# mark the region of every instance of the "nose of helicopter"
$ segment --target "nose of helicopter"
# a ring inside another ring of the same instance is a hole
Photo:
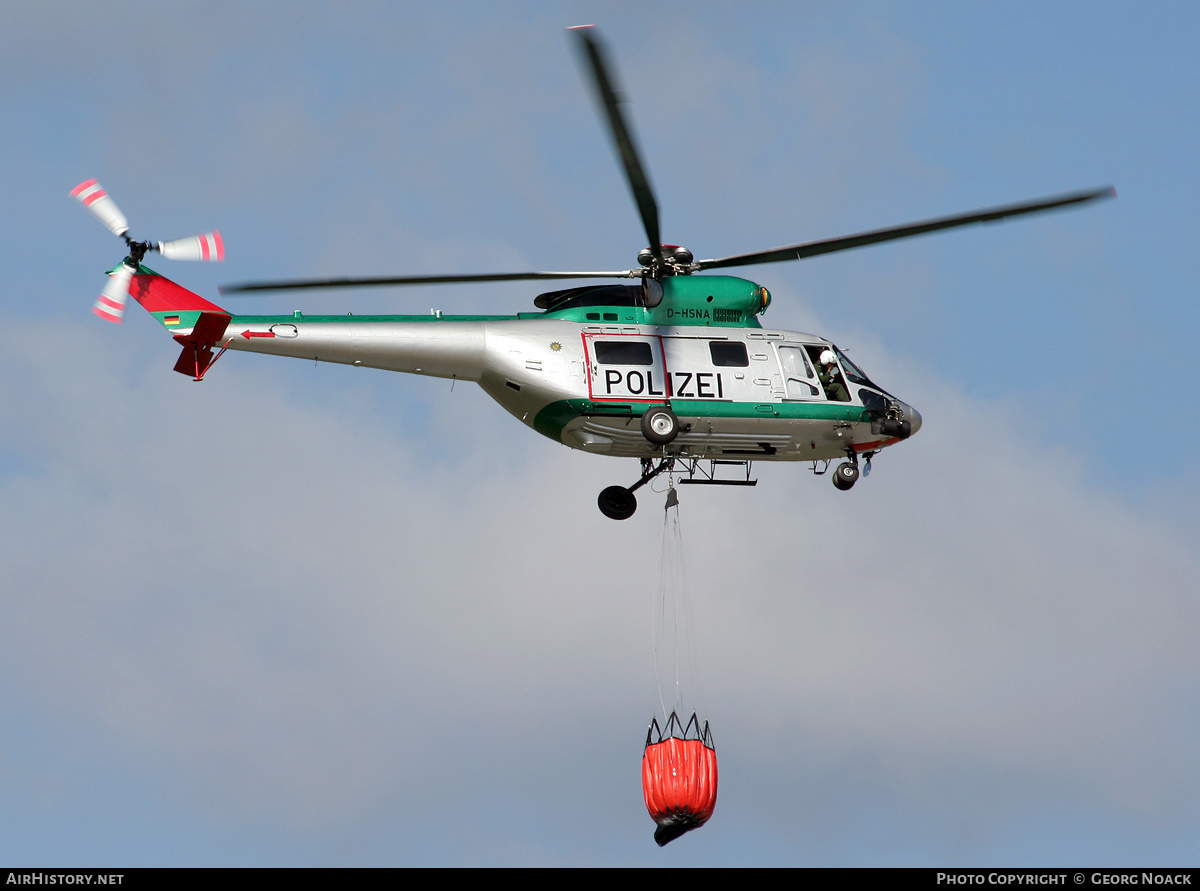
[[[911,428],[910,436],[917,433],[921,427],[922,423],[922,419],[920,414],[914,407],[902,403],[903,407],[903,417],[910,422]]]

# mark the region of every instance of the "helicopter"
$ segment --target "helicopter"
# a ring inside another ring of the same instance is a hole
[[[640,477],[630,485],[611,485],[598,494],[597,505],[606,517],[622,521],[636,512],[636,491],[666,471],[692,484],[752,486],[754,461],[810,462],[819,476],[840,460],[831,477],[838,490],[851,490],[879,451],[909,439],[923,425],[919,411],[874,382],[830,340],[811,334],[765,328],[758,319],[772,303],[769,290],[757,282],[713,271],[810,257],[957,227],[1084,204],[1116,195],[1109,186],[832,238],[700,261],[685,247],[661,243],[658,206],[613,80],[607,51],[592,25],[571,28],[649,244],[637,254],[637,266],[624,270],[431,275],[381,278],[333,278],[244,283],[220,288],[222,295],[270,291],[511,281],[625,280],[633,283],[590,283],[542,293],[533,302],[538,311],[504,315],[305,315],[235,315],[143,265],[147,253],[156,252],[168,259],[221,261],[225,245],[216,231],[167,242],[133,241],[126,218],[95,179],[82,183],[70,193],[126,244],[129,254],[110,274],[93,312],[120,323],[130,296],[157,318],[183,348],[174,369],[200,382],[225,351],[238,350],[474,382],[525,425],[563,445],[590,453],[639,459]]]

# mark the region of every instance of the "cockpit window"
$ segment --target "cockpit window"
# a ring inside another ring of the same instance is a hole
[[[640,365],[649,366],[653,365],[653,357],[650,343],[640,341],[598,341],[593,342],[596,358],[599,364],[616,365]]]
[[[712,364],[719,367],[747,367],[749,363],[746,345],[742,342],[710,341],[709,347]]]
[[[847,380],[853,383],[861,385],[875,386],[859,368],[853,364],[842,351],[833,346]]]

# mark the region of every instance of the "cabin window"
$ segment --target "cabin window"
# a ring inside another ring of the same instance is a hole
[[[709,341],[709,347],[712,364],[718,367],[747,367],[749,363],[746,346],[743,342]]]
[[[609,365],[639,365],[650,366],[654,364],[653,359],[651,345],[643,341],[593,341],[597,363]]]
[[[785,374],[787,377],[814,379],[815,375],[806,355],[800,347],[780,346],[779,351]]]
[[[808,382],[815,379],[815,374],[803,349],[795,346],[778,346],[779,353],[786,383],[786,399],[810,399],[820,396],[816,386]]]

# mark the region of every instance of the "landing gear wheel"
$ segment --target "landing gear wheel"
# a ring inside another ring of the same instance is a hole
[[[614,485],[606,488],[599,494],[597,502],[600,510],[606,517],[616,520],[628,519],[636,511],[637,505],[636,498],[632,491],[624,487]]]
[[[860,474],[858,467],[850,462],[844,462],[836,468],[833,480],[834,486],[840,490],[848,490],[854,486],[858,479]]]
[[[652,406],[646,410],[641,419],[641,432],[648,441],[659,446],[666,445],[673,441],[680,431],[680,425],[677,417],[670,408],[663,406]]]

